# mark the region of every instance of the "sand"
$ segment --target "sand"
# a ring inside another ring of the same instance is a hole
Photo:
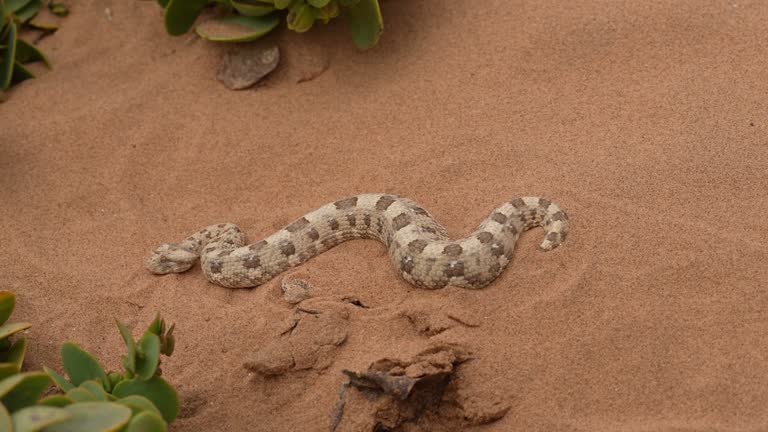
[[[768,265],[768,153],[765,149],[768,113],[767,3],[756,1],[490,1],[479,4],[388,0],[381,5],[387,26],[378,48],[357,52],[340,20],[301,36],[284,30],[269,37],[281,47],[281,65],[255,89],[233,93],[214,79],[226,47],[187,36],[167,37],[156,2],[102,0],[74,2],[59,31],[40,43],[56,68],[16,88],[0,109],[1,286],[19,295],[14,320],[30,321],[27,368],[60,367],[59,344],[73,339],[115,369],[124,350],[113,319],[119,318],[139,333],[158,312],[177,326],[177,351],[163,363],[163,374],[179,391],[183,410],[172,431],[327,431],[344,368],[360,371],[384,357],[410,358],[433,344],[459,344],[471,350],[473,359],[458,366],[453,395],[473,422],[494,406],[507,409],[500,420],[472,427],[435,409],[401,430],[568,431],[768,431]],[[327,318],[292,341],[279,333],[297,308],[281,299],[281,277],[255,289],[231,290],[208,284],[198,267],[185,274],[160,277],[147,273],[142,260],[159,243],[178,240],[209,223],[235,222],[255,241],[328,201],[363,192],[390,192],[416,199],[456,236],[468,234],[495,206],[517,195],[544,195],[565,207],[572,220],[572,233],[562,247],[547,253],[536,250],[544,231],[524,233],[510,266],[494,284],[482,290],[418,290],[398,278],[379,242],[359,241],[346,243],[285,274],[312,283],[311,306],[328,312]],[[256,354],[276,358],[269,348],[303,362],[269,377],[242,366]],[[370,403],[350,389],[352,397],[339,430],[370,430]],[[314,332],[344,339],[315,345]],[[355,296],[367,309],[343,302]]]

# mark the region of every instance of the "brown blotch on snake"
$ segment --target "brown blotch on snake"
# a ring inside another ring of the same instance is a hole
[[[463,249],[460,245],[456,244],[450,244],[446,246],[445,246],[442,253],[451,257],[456,257],[460,256],[463,251]]]
[[[477,235],[477,239],[482,243],[487,243],[491,241],[494,237],[492,236],[494,235],[489,232],[482,232],[478,234]]]
[[[304,217],[301,217],[303,218],[297,220],[285,228],[288,232],[295,232],[299,231],[308,225],[309,225],[309,221]]]
[[[293,255],[296,251],[295,246],[292,242],[288,240],[284,240],[280,245],[280,252],[286,256],[290,256]]]
[[[387,210],[390,205],[396,201],[395,197],[390,196],[386,195],[380,198],[377,202],[375,206],[377,210],[383,211]]]
[[[228,287],[251,287],[261,285],[293,266],[300,264],[346,240],[372,238],[384,243],[395,270],[407,281],[420,288],[435,289],[450,285],[475,289],[486,286],[495,280],[509,263],[520,232],[534,226],[542,226],[546,234],[540,248],[546,251],[556,248],[567,236],[569,222],[565,212],[556,204],[543,197],[519,197],[508,201],[489,214],[468,237],[451,239],[446,230],[433,219],[425,209],[409,199],[388,194],[364,194],[335,201],[297,219],[282,230],[249,245],[240,229],[235,224],[219,224],[208,226],[180,243],[162,244],[151,253],[146,262],[146,267],[155,274],[178,273],[188,270],[201,257],[204,276],[213,283]],[[393,204],[398,211],[391,211]]]
[[[311,241],[316,241],[319,239],[319,235],[318,231],[314,228],[310,228],[307,232],[307,236],[310,240]]]
[[[347,209],[351,208],[356,206],[358,198],[358,197],[354,196],[356,197],[352,197],[345,199],[339,200],[334,203],[336,208],[340,210]]]
[[[243,266],[246,268],[251,269],[260,267],[261,263],[259,257],[255,255],[252,255],[248,257],[243,261]]]
[[[268,244],[266,240],[261,240],[257,242],[248,246],[249,250],[254,251],[252,252],[257,252],[267,246],[267,244]]]
[[[412,241],[408,244],[408,249],[412,252],[418,254],[420,254],[428,244],[427,240],[421,239],[417,239]]]
[[[491,219],[495,221],[500,224],[504,224],[507,220],[507,216],[501,213],[497,212],[493,214],[492,213]]]
[[[401,213],[393,219],[393,227],[394,231],[398,231],[406,226],[410,224],[410,217],[405,213]]]

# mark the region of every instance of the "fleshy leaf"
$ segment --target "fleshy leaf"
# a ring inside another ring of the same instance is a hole
[[[11,20],[5,28],[5,38],[0,41],[6,48],[3,52],[2,64],[0,64],[0,90],[7,90],[11,85],[11,80],[13,77],[13,67],[15,63],[16,53],[16,24]],[[0,334],[0,340],[5,337]],[[0,329],[4,328],[0,325]]]
[[[58,30],[58,26],[54,24],[40,21],[36,18],[30,20],[25,24],[45,32],[52,32]]]
[[[174,388],[168,384],[165,380],[158,376],[153,376],[150,380],[144,381],[136,379],[121,381],[115,388],[113,392],[114,395],[121,398],[133,395],[140,395],[145,397],[151,401],[160,411],[165,421],[170,423],[175,419],[178,414],[179,408],[178,396]]]
[[[11,323],[0,326],[0,339],[4,339],[10,336],[15,333],[22,331],[31,327],[31,324],[27,323]]]
[[[274,0],[274,4],[276,9],[282,10],[286,9],[291,6],[294,1],[295,0]]]
[[[95,380],[88,380],[84,382],[78,386],[88,391],[92,394],[99,400],[104,401],[108,401],[108,395],[107,393],[99,382]]]
[[[346,19],[351,33],[353,41],[358,48],[363,49],[367,49],[376,45],[383,30],[383,19],[379,7],[378,0],[360,0],[356,5],[345,8]]]
[[[98,401],[98,398],[92,393],[86,389],[81,387],[77,387],[70,390],[66,392],[66,396],[72,400],[76,403],[85,402]]]
[[[169,35],[178,36],[186,33],[192,26],[199,15],[207,4],[209,0],[170,0],[166,7],[164,17],[166,31]]]
[[[286,18],[288,28],[297,32],[305,32],[312,28],[316,15],[316,9],[309,5],[301,2],[294,5],[290,10]]]
[[[19,61],[14,62],[12,81],[11,79],[11,85],[17,84],[28,79],[34,78],[36,76],[32,72],[23,65]],[[29,324],[28,327],[32,327]]]
[[[135,415],[142,412],[148,411],[156,414],[161,417],[161,414],[157,407],[148,399],[146,397],[139,395],[131,395],[120,399],[119,398],[116,402],[131,408],[134,414]]]
[[[142,412],[133,417],[124,432],[167,432],[167,425],[160,415],[148,412]]]
[[[70,398],[65,395],[58,394],[54,394],[43,398],[37,402],[37,405],[40,405],[56,407],[64,407],[75,402]]]
[[[15,294],[9,291],[0,291],[0,325],[4,324],[8,320],[12,313],[14,309],[15,305]],[[2,44],[5,46],[5,43]]]
[[[30,0],[24,7],[20,9],[15,12],[16,17],[21,23],[25,23],[35,16],[36,16],[40,9],[42,5],[42,0]]]
[[[139,343],[142,355],[136,365],[136,375],[138,379],[147,380],[154,375],[159,362],[160,352],[160,339],[155,333],[146,332]]]
[[[66,392],[76,387],[62,376],[55,371],[49,368],[44,366],[43,369],[49,376],[56,386],[61,390]]]
[[[264,16],[276,10],[273,4],[259,1],[249,0],[232,1],[232,2],[233,7],[242,15],[247,16]]]
[[[69,419],[72,415],[62,408],[47,406],[32,406],[20,410],[14,413],[11,417],[14,431],[37,432],[46,427]]]
[[[97,379],[104,385],[108,385],[108,378],[104,370],[95,358],[76,344],[72,342],[65,342],[62,346],[61,350],[63,365],[72,383],[77,386],[83,382],[90,379]]]
[[[0,432],[13,432],[13,423],[10,414],[4,406],[0,403]],[[3,2],[0,0],[0,6]]]
[[[67,16],[69,13],[69,8],[63,3],[59,2],[51,1],[48,5],[49,10],[54,14],[58,16]]]
[[[2,394],[0,400],[11,413],[28,406],[33,405],[50,383],[48,375],[43,372],[29,372],[17,374],[0,382],[0,393]]]
[[[135,372],[136,366],[135,362],[137,355],[136,345],[132,335],[130,331],[123,323],[118,320],[116,320],[119,330],[127,347],[128,351],[127,355],[123,358],[123,367],[127,370],[131,372]]]
[[[20,371],[22,367],[25,356],[26,342],[26,337],[21,337],[13,344],[7,353],[4,362],[10,363],[15,365],[18,371]]]
[[[83,402],[73,404],[63,408],[72,416],[68,420],[58,423],[46,428],[45,432],[77,432],[90,431],[99,432],[118,431],[127,424],[131,416],[131,409],[113,402]]]
[[[258,17],[252,17],[236,15],[221,18],[209,20],[197,26],[196,31],[201,37],[212,41],[231,42],[245,42],[254,40],[268,33],[278,25],[280,19],[275,15],[270,15]]]
[[[19,373],[19,370],[14,363],[0,363],[0,381],[1,381],[10,376]]]
[[[14,14],[23,8],[29,3],[33,0],[5,0],[5,6],[7,11]]]

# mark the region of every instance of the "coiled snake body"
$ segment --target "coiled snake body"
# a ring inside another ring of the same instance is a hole
[[[327,204],[305,215],[267,238],[248,245],[244,234],[236,225],[229,223],[208,226],[179,243],[162,245],[152,252],[146,262],[146,267],[154,274],[180,273],[189,270],[200,257],[204,274],[210,282],[226,287],[236,288],[258,286],[287,270],[347,240],[364,238],[377,239],[386,245],[391,262],[405,280],[420,288],[435,289],[450,285],[467,288],[482,288],[497,278],[510,261],[516,241],[522,232],[534,226],[543,226],[547,234],[539,247],[546,251],[554,249],[564,240],[568,231],[568,219],[566,213],[546,198],[534,197],[515,198],[494,210],[473,233],[463,239],[451,240],[445,228],[438,224],[427,211],[411,200],[389,194],[361,194]]]

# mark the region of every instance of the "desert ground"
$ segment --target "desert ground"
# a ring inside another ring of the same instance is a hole
[[[281,47],[279,68],[250,90],[230,91],[215,79],[217,67],[231,45],[164,33],[161,9],[153,1],[77,0],[57,32],[39,42],[55,67],[14,88],[0,108],[1,286],[18,294],[15,320],[31,322],[26,368],[62,367],[58,346],[74,340],[115,370],[124,348],[113,319],[118,318],[139,333],[158,313],[177,326],[175,354],[163,360],[163,376],[178,389],[182,411],[172,431],[329,431],[345,370],[362,371],[382,358],[409,359],[434,348],[462,347],[442,399],[409,417],[379,397],[351,387],[337,431],[370,431],[381,416],[397,417],[399,431],[768,431],[768,141],[768,3],[757,1],[510,1],[462,2],[383,0],[385,31],[375,49],[356,50],[341,19],[299,35],[284,28],[264,39]],[[210,223],[236,222],[253,242],[267,236],[312,210],[344,197],[367,192],[391,193],[418,201],[457,239],[470,233],[495,207],[518,196],[545,196],[564,208],[572,227],[563,245],[548,253],[536,249],[546,233],[539,227],[523,233],[508,268],[484,289],[419,289],[402,279],[379,241],[348,241],[254,289],[228,289],[208,283],[199,266],[185,273],[157,277],[144,268],[145,257],[160,243],[178,241]],[[296,305],[283,300],[282,282],[297,278],[311,283],[311,297]]]

